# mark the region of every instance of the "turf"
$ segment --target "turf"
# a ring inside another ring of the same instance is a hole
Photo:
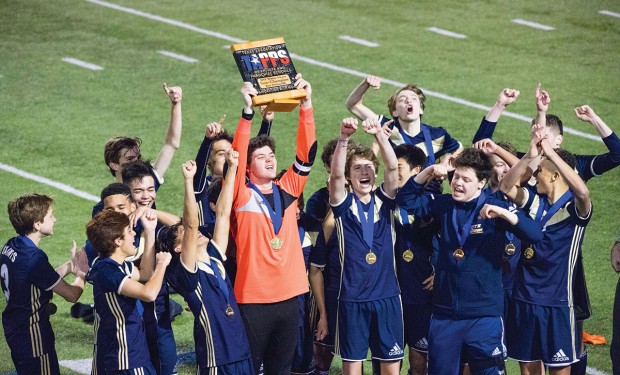
[[[552,96],[550,111],[560,116],[568,127],[594,135],[589,125],[574,118],[572,108],[587,103],[613,128],[620,132],[615,121],[620,115],[619,95],[620,19],[599,14],[599,9],[620,12],[617,2],[565,0],[551,2],[494,0],[466,1],[278,1],[118,1],[114,3],[247,41],[283,36],[291,53],[400,82],[414,82],[426,89],[490,106],[504,86],[522,90],[521,98],[509,110],[529,117],[534,114],[533,89],[539,80]],[[160,86],[164,83],[183,86],[183,138],[158,197],[159,207],[180,214],[182,195],[180,163],[195,156],[207,123],[227,114],[226,128],[233,131],[241,108],[240,91],[241,79],[229,50],[223,47],[231,41],[79,0],[25,0],[0,2],[0,162],[54,180],[95,195],[112,180],[103,162],[102,147],[108,138],[123,134],[143,137],[143,154],[154,159],[165,135],[170,105]],[[587,331],[611,338],[611,306],[617,277],[609,265],[609,250],[620,229],[616,212],[620,205],[619,170],[589,182],[595,212],[584,241],[584,259],[594,315],[585,325]],[[55,235],[41,243],[55,266],[67,258],[71,238],[82,244],[92,202],[0,170],[0,196],[2,204],[22,193],[36,191],[54,195],[57,220]],[[295,67],[312,83],[319,148],[338,133],[339,120],[349,115],[343,104],[348,94],[362,79],[358,77],[294,59]],[[429,96],[423,121],[446,129],[465,144],[469,143],[485,111]],[[89,358],[92,328],[68,317],[68,305],[55,298],[60,310],[52,319],[56,333],[60,359]],[[272,134],[279,142],[277,154],[281,167],[293,160],[292,142],[297,114],[277,114]],[[522,150],[527,146],[528,130],[525,121],[502,118],[495,139],[512,141]],[[564,147],[578,154],[595,154],[605,152],[603,143],[567,134]],[[608,346],[589,347],[589,366],[611,373]],[[385,83],[380,91],[368,93],[365,104],[384,113],[386,100],[395,87]],[[182,350],[191,350],[190,316],[174,325]],[[306,189],[307,195],[323,185],[326,176],[318,162]],[[62,62],[63,57],[72,57],[103,66],[105,70],[96,72]],[[5,341],[0,339],[0,374],[13,368]],[[0,241],[5,241],[14,234],[3,209],[0,213]],[[516,17],[556,27],[554,31],[544,31],[512,23]],[[166,50],[197,58],[199,63],[186,63],[157,54],[157,50]],[[338,35],[349,35],[378,43],[378,48],[369,48],[338,39]],[[467,35],[467,39],[454,39],[426,31],[433,26]],[[369,143],[368,137],[356,136],[359,141]],[[93,299],[89,288],[83,300]]]

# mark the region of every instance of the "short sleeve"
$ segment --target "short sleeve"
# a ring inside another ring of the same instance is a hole
[[[28,273],[31,283],[37,287],[46,291],[48,291],[55,287],[61,279],[60,275],[55,270],[49,262],[47,255],[42,251],[36,251],[30,259],[28,266]]]

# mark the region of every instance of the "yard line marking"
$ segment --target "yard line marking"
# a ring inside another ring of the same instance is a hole
[[[620,18],[620,13],[614,12],[607,10],[602,10],[597,13],[601,14],[606,15],[618,18]]]
[[[590,375],[610,375],[602,371],[600,371],[594,368],[590,367],[586,367],[586,373]]]
[[[156,21],[187,29],[199,33],[232,42],[239,43],[247,40],[240,39],[221,33],[200,28],[187,23],[151,14],[134,9],[125,7],[99,0],[85,0],[88,2],[124,12],[150,19]]]
[[[347,41],[361,45],[369,47],[377,47],[380,45],[377,43],[358,38],[346,35],[342,35],[338,37],[340,38],[339,39]]]
[[[62,61],[75,65],[88,69],[96,71],[99,71],[104,69],[103,67],[77,59],[68,57],[66,57],[62,59]]]
[[[133,9],[124,7],[98,0],[85,0],[88,2],[154,20],[160,22],[180,27],[206,35],[232,42],[237,43],[245,41],[222,33],[204,29],[182,22],[154,15]],[[295,59],[328,69],[364,78],[370,74],[347,68],[310,58],[291,53],[290,55]],[[421,88],[426,95],[442,99],[474,108],[489,111],[491,107],[450,96],[449,95]],[[587,133],[572,129],[568,127],[564,127],[564,132],[585,138],[601,142],[600,137]],[[518,119],[530,123],[531,117],[525,116],[507,111],[503,111],[503,116]],[[406,84],[381,77],[382,82],[395,86],[401,87]]]
[[[543,30],[548,31],[555,30],[555,28],[551,26],[545,25],[538,23],[521,19],[513,19],[512,22],[514,23],[523,25]]]
[[[0,163],[0,169],[17,175],[21,177],[35,181],[44,184],[85,199],[95,202],[99,202],[100,198],[83,191],[77,189],[65,184],[51,180],[41,176],[36,175],[2,163]]]
[[[59,361],[60,365],[80,374],[86,375],[91,374],[92,364],[92,357],[87,359],[69,360],[63,360]]]
[[[160,54],[186,62],[191,63],[195,63],[199,61],[199,60],[194,58],[183,55],[168,51],[164,50],[158,50],[157,52]]]
[[[435,27],[431,27],[426,29],[426,30],[437,33],[438,34],[455,38],[460,39],[464,39],[468,37],[466,35],[457,33],[439,28]]]

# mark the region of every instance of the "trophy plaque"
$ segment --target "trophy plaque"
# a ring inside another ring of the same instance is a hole
[[[305,90],[295,88],[294,79],[297,74],[283,38],[272,39],[235,44],[230,47],[244,82],[251,82],[258,92],[257,96],[252,97],[253,105],[258,106],[267,105],[267,110],[277,112],[290,112],[301,102],[300,98],[305,98],[306,94]]]

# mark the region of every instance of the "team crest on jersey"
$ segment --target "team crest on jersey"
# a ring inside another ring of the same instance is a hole
[[[470,230],[470,234],[482,234],[483,232],[482,224],[480,223],[478,224],[476,224],[472,225]]]
[[[569,359],[568,355],[567,357],[566,355],[562,349],[561,349],[552,357],[552,361],[555,362],[561,362],[568,361]]]
[[[403,351],[397,343],[395,343],[395,344],[391,350],[389,351],[389,355],[392,356],[403,355],[404,352]]]

